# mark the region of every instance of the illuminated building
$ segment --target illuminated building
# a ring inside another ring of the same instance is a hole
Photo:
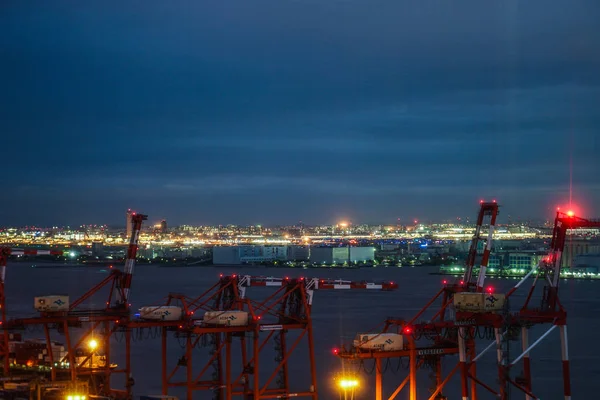
[[[600,254],[583,254],[575,257],[573,264],[573,268],[579,270],[583,270],[589,273],[598,273],[600,269]]]
[[[540,259],[542,258],[542,254],[535,252],[519,252],[517,253],[509,253],[508,258],[508,268],[511,270],[518,270],[524,272],[528,272],[539,264]]]
[[[587,254],[596,254],[600,253],[600,241],[596,239],[588,238],[574,237],[576,238],[568,238],[565,245],[563,254],[562,259],[562,267],[569,267],[573,265],[576,257]]]
[[[287,246],[287,260],[294,261],[306,261],[309,259],[310,251],[310,246]]]
[[[254,263],[278,261],[282,261],[287,260],[288,251],[287,246],[217,246],[213,248],[213,264],[233,264]]]
[[[373,261],[375,258],[375,247],[313,247],[310,251],[310,261],[317,264],[326,264],[326,265],[350,263]]]
[[[348,247],[312,247],[310,253],[310,260],[312,263],[329,265],[334,264],[342,264],[348,261],[349,254]]]
[[[373,261],[375,258],[375,247],[349,247],[349,257],[348,261],[353,263],[358,262],[362,262]]]
[[[104,243],[102,242],[93,242],[92,245],[92,251],[91,249],[92,256],[101,258],[104,257]]]

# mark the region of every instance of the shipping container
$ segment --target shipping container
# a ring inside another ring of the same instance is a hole
[[[454,304],[456,311],[465,311],[480,312],[484,310],[484,293],[473,293],[463,292],[454,294]]]
[[[140,395],[140,400],[178,400],[178,398],[174,396],[168,395],[142,395],[141,397]]]
[[[69,296],[65,295],[49,295],[47,296],[40,296],[34,298],[34,307],[37,311],[44,312],[52,312],[69,311]]]
[[[181,307],[173,306],[148,306],[140,308],[140,318],[144,319],[153,320],[158,320],[171,321],[180,320],[183,314],[183,311]]]
[[[9,382],[4,382],[3,386],[5,390],[17,390],[28,391],[30,387],[29,383]]]
[[[354,347],[366,350],[387,351],[398,351],[403,349],[403,335],[392,333],[365,333],[363,334],[357,334],[353,343]]]
[[[204,318],[203,320],[205,324],[214,325],[239,326],[243,326],[248,325],[248,312],[240,311],[209,311],[204,314]]]

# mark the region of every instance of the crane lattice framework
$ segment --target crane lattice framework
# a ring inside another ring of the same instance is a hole
[[[53,382],[64,381],[78,382],[89,381],[91,394],[111,396],[117,398],[130,399],[132,395],[131,361],[130,356],[131,332],[125,329],[125,366],[119,369],[111,361],[111,348],[110,341],[113,334],[122,329],[124,323],[130,319],[130,292],[142,223],[148,216],[132,212],[131,219],[133,228],[128,247],[125,266],[123,271],[112,269],[108,276],[68,305],[68,309],[63,311],[42,311],[38,317],[6,319],[4,311],[4,279],[2,279],[3,338],[6,344],[9,332],[35,326],[43,327],[50,369],[41,369],[39,374]],[[66,356],[60,359],[54,359],[53,343],[51,337],[51,330],[56,330],[65,336]],[[108,291],[108,296],[102,309],[89,309],[85,303],[96,295]],[[111,376],[118,372],[126,376],[126,389],[115,389],[111,387]],[[6,348],[3,344],[0,348],[0,354],[4,359],[5,375],[11,375]],[[104,365],[92,364],[98,346],[103,352],[101,359]],[[0,263],[3,278],[6,262],[6,256],[10,252],[1,252]],[[92,342],[93,348],[85,349]],[[84,353],[83,359],[77,355]]]
[[[162,392],[167,396],[170,388],[185,387],[187,400],[193,399],[196,391],[211,391],[214,399],[252,398],[256,400],[275,398],[318,398],[316,367],[314,352],[311,310],[315,290],[396,290],[398,285],[392,282],[371,283],[329,279],[284,278],[242,275],[220,276],[219,281],[195,299],[177,293],[169,296],[164,306],[178,305],[183,310],[181,319],[174,321],[151,321],[137,320],[128,322],[129,329],[162,327]],[[290,380],[288,365],[300,356],[308,357],[310,365],[310,375],[306,377],[309,385],[301,390],[292,391],[289,384]],[[171,331],[184,342],[184,353],[174,368],[168,369],[167,335]],[[246,312],[249,320],[244,324],[217,325],[206,317],[208,312],[229,317],[232,311]],[[249,287],[270,288],[275,291],[260,301],[251,300],[246,294]],[[195,350],[203,345],[208,347],[208,355],[202,357],[203,365],[198,373],[195,361]],[[275,367],[261,356],[270,343],[275,345],[276,359]],[[296,351],[302,342],[308,343],[308,354]],[[239,342],[239,355],[233,361],[233,349],[235,341]],[[265,380],[261,373],[267,371],[271,372]],[[293,332],[293,339],[288,335]]]

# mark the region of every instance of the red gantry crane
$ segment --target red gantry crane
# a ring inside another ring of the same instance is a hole
[[[567,313],[560,301],[558,295],[563,252],[569,230],[583,228],[600,228],[600,221],[577,217],[571,212],[565,213],[557,212],[554,224],[553,235],[548,256],[542,258],[537,268],[532,270],[504,295],[489,292],[484,299],[484,307],[469,310],[455,301],[456,313],[456,323],[462,323],[476,328],[485,327],[494,329],[495,341],[489,344],[474,360],[478,359],[491,348],[496,347],[498,371],[498,390],[489,390],[502,400],[509,400],[511,386],[522,392],[527,400],[539,398],[532,392],[532,379],[530,357],[530,352],[557,328],[559,329],[562,360],[564,400],[571,400],[571,390],[569,356],[567,334]],[[510,298],[531,276],[535,277],[523,305],[518,312],[511,312],[507,305]],[[537,325],[549,324],[553,325],[533,343],[529,344],[530,329]],[[512,361],[509,356],[509,342],[519,338],[520,332],[520,337],[522,353]],[[539,281],[544,281],[539,307],[530,306]],[[523,374],[513,379],[510,374],[513,369],[522,360]],[[502,306],[502,312],[493,312],[486,306],[493,301],[497,311]]]
[[[111,352],[110,339],[115,332],[122,328],[122,324],[130,318],[130,291],[142,222],[148,218],[145,214],[132,213],[131,218],[133,228],[128,247],[124,272],[115,269],[104,279],[73,302],[70,302],[68,296],[44,296],[35,298],[35,307],[40,313],[39,317],[11,319],[5,323],[6,329],[16,330],[35,325],[43,327],[46,341],[45,362],[38,368],[43,372],[50,368],[49,377],[53,382],[69,380],[73,382],[84,380],[89,381],[92,394],[99,394],[122,398],[131,398],[132,385],[130,352],[131,332],[125,328],[125,367],[120,369],[111,362]],[[92,309],[82,306],[102,290],[108,290],[109,294],[103,308],[99,309]],[[62,354],[51,339],[51,328],[65,335],[65,354],[58,359],[54,358],[56,354]],[[126,390],[116,390],[111,388],[111,376],[114,372],[126,375]]]
[[[441,393],[444,387],[456,373],[460,372],[463,399],[468,398],[470,378],[473,400],[477,399],[476,390],[477,384],[488,386],[476,378],[476,359],[474,341],[475,328],[454,322],[452,315],[455,300],[457,296],[473,294],[477,297],[483,296],[486,273],[499,206],[496,202],[485,202],[481,201],[475,232],[472,240],[466,263],[464,276],[452,285],[445,280],[444,285],[428,303],[411,320],[397,319],[387,319],[381,332],[369,333],[358,333],[350,350],[344,347],[335,354],[346,361],[363,363],[367,360],[374,360],[375,386],[375,400],[383,400],[383,360],[394,358],[408,358],[408,375],[387,399],[394,400],[408,386],[409,400],[417,400],[417,371],[425,366],[432,370],[434,382],[430,396],[424,398],[431,400],[446,399]],[[442,375],[442,357],[459,354],[459,361],[444,379]],[[478,277],[474,277],[479,246],[483,241],[484,247],[480,263]],[[480,237],[486,225],[489,231],[485,238]],[[426,315],[431,317],[425,321],[418,321]]]
[[[521,335],[522,353],[512,361],[508,359],[505,335],[496,330],[496,341],[499,349],[498,354],[500,392],[502,400],[508,399],[508,384],[524,393],[527,400],[539,398],[532,393],[532,379],[530,357],[530,352],[557,328],[560,334],[560,348],[562,360],[564,400],[571,400],[571,388],[568,341],[567,332],[567,313],[560,301],[558,296],[563,253],[569,230],[585,228],[600,228],[600,220],[585,219],[574,215],[571,211],[565,213],[557,211],[555,219],[552,239],[548,256],[541,259],[538,270],[529,273],[510,291],[506,295],[507,300],[530,276],[535,275],[532,285],[528,293],[524,304],[517,313],[509,315],[508,325],[520,329]],[[532,326],[541,324],[551,324],[551,327],[532,344],[529,344],[529,330]],[[541,297],[541,301],[538,307],[532,307],[532,298],[540,281],[544,282]],[[510,378],[510,371],[523,359],[523,376],[516,379]],[[504,340],[504,346],[499,345]]]
[[[343,350],[337,354],[343,359],[357,360],[376,359],[376,387],[375,400],[382,400],[381,370],[381,359],[395,357],[409,357],[409,375],[388,399],[394,399],[408,383],[410,400],[417,400],[416,375],[418,367],[425,364],[435,369],[435,383],[429,400],[446,399],[441,393],[444,387],[455,373],[460,372],[461,396],[463,400],[477,400],[477,388],[481,387],[502,400],[508,400],[510,396],[509,386],[514,387],[524,394],[527,400],[539,398],[532,393],[530,352],[556,328],[560,330],[564,394],[565,400],[571,400],[570,375],[566,320],[566,311],[559,300],[558,289],[562,262],[561,258],[569,229],[600,228],[600,221],[580,218],[570,213],[557,212],[549,255],[541,260],[538,268],[534,268],[510,290],[505,295],[496,293],[490,288],[484,288],[486,267],[491,249],[491,241],[498,209],[496,203],[482,203],[475,235],[472,242],[467,261],[466,270],[462,280],[451,285],[444,281],[445,285],[427,305],[408,322],[401,320],[387,320],[382,333],[358,335],[352,350]],[[481,381],[476,374],[476,362],[492,348],[496,348],[499,380],[496,388]],[[400,349],[376,348],[369,343],[376,343],[394,325],[399,327],[397,332],[407,341]],[[536,276],[524,304],[518,312],[510,312],[508,301],[518,288],[532,276]],[[489,231],[481,259],[479,276],[474,283],[473,277],[480,232],[485,217],[489,217]],[[459,363],[455,365],[445,379],[441,380],[441,357],[459,353]],[[540,323],[553,325],[533,343],[529,345],[529,330]],[[416,322],[439,297],[442,297],[441,307],[428,322]],[[517,339],[520,333],[522,353],[513,360],[509,360],[509,340]],[[544,284],[539,307],[531,307],[536,286],[542,280]],[[477,354],[475,344],[476,337],[495,339]],[[523,375],[514,379],[510,375],[510,371],[523,360]]]
[[[315,290],[395,290],[398,284],[391,282],[374,283],[329,279],[284,278],[242,275],[221,276],[218,282],[197,298],[191,298],[181,295],[171,295],[164,306],[143,307],[140,311],[140,319],[128,323],[129,328],[162,328],[162,370],[163,394],[167,396],[169,388],[186,387],[186,399],[192,400],[195,391],[206,390],[213,392],[213,399],[251,398],[255,400],[277,398],[318,398],[311,309]],[[290,388],[289,364],[295,359],[293,355],[302,341],[307,342],[310,367],[309,386],[302,390]],[[173,370],[167,370],[167,335],[169,330],[175,331],[175,336],[185,342],[183,355]],[[249,287],[270,287],[276,291],[261,301],[255,301],[248,298],[245,293]],[[207,361],[199,372],[194,372],[194,352],[203,345],[208,348]],[[270,362],[261,356],[271,341],[275,345],[276,363],[274,370]],[[234,357],[232,350],[234,338],[240,342],[240,353]],[[270,375],[263,375],[263,371],[271,371]]]
[[[279,363],[261,388],[258,371],[254,372],[254,399],[302,397],[318,398],[317,383],[317,377],[311,313],[313,302],[314,290],[369,290],[388,291],[397,289],[398,285],[393,282],[370,282],[362,281],[358,282],[338,279],[300,278],[293,279],[285,278],[257,277],[243,276],[242,281],[248,286],[264,286],[279,287],[279,289],[263,302],[253,304],[253,309],[258,312],[257,319],[259,323],[255,329],[259,332],[269,332],[261,343],[256,335],[254,340],[255,360],[258,360],[257,348],[262,350],[271,339],[275,345],[276,359]],[[299,392],[291,392],[288,366],[293,359],[292,354],[303,339],[307,339],[311,376],[309,389]],[[289,336],[292,330],[296,331],[296,340],[291,340]],[[251,360],[251,364],[256,370],[259,363]],[[277,377],[276,384],[272,384]]]

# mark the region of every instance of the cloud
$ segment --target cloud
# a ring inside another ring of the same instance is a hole
[[[129,3],[112,6],[93,1],[69,6],[14,2],[0,16],[0,129],[3,133],[4,163],[10,167],[5,220],[18,221],[34,207],[43,207],[51,214],[75,220],[97,213],[105,218],[135,203],[183,222],[189,218],[251,219],[246,213],[271,223],[295,213],[318,220],[340,210],[375,220],[396,215],[399,199],[406,213],[430,213],[431,217],[460,212],[462,204],[484,195],[504,195],[524,213],[543,215],[538,204],[548,197],[564,198],[572,174],[574,187],[593,202],[600,201],[597,179],[600,118],[596,108],[600,100],[598,7],[594,2],[574,0],[567,9],[560,1],[498,2],[371,2],[362,0],[281,2],[235,0],[231,3],[188,2],[172,8],[161,2],[148,2],[143,9]],[[208,216],[196,206],[200,198],[212,209]],[[434,201],[448,198],[449,204],[441,211]],[[66,207],[72,200],[88,206]]]

